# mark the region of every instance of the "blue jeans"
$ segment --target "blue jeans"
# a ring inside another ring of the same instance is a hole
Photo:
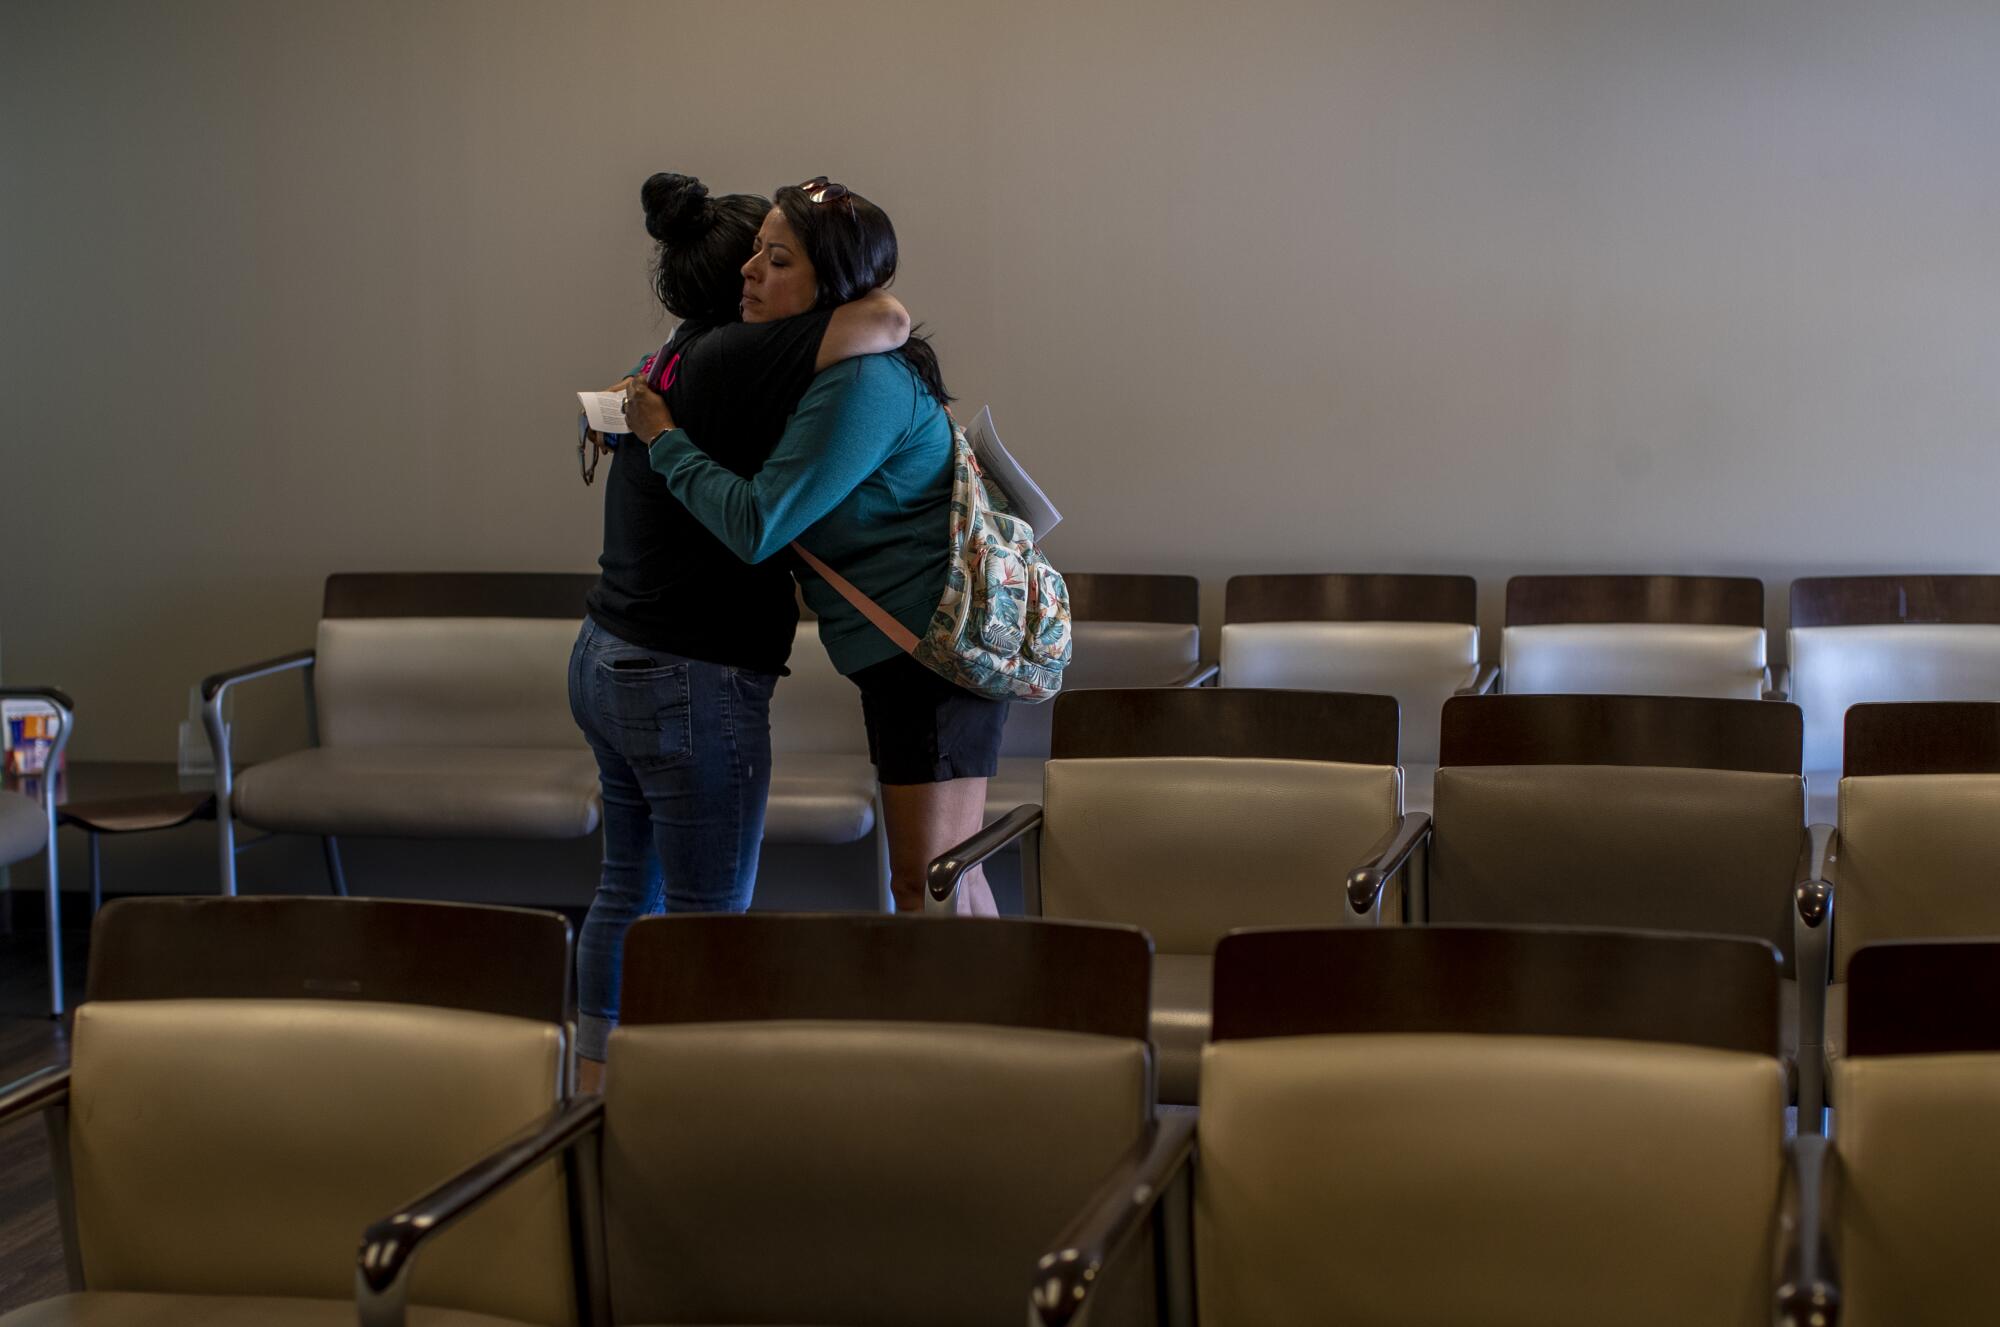
[[[601,1061],[618,1012],[623,940],[632,921],[657,912],[741,912],[748,907],[754,886],[770,779],[769,707],[777,676],[665,654],[626,643],[587,618],[572,653],[568,679],[571,712],[597,757],[602,795],[604,852],[600,882],[578,940],[579,1054]]]

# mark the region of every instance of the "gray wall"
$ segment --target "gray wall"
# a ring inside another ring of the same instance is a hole
[[[1508,572],[1554,568],[1711,570],[1787,577],[1842,568],[1992,568],[2000,329],[2000,5],[1912,0],[1348,0],[1191,7],[1122,4],[122,3],[11,0],[0,8],[0,393],[5,405],[4,675],[63,683],[80,701],[79,755],[169,758],[188,686],[207,670],[307,644],[329,569],[591,567],[601,498],[573,474],[572,390],[604,383],[663,332],[647,293],[637,183],[664,167],[759,191],[824,170],[884,203],[905,239],[904,298],[934,328],[952,385],[974,405],[984,399],[1071,517],[1050,547],[1071,568],[1199,571],[1215,612],[1224,576],[1251,569],[1436,569],[1480,572],[1492,609]],[[296,722],[294,687],[279,685],[247,717]]]

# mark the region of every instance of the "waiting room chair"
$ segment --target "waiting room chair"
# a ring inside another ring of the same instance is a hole
[[[1073,620],[1073,658],[1064,675],[1064,690],[1151,687],[1189,687],[1205,685],[1215,678],[1217,665],[1200,660],[1199,580],[1192,576],[1089,573],[1065,573]],[[1020,805],[1038,800],[1042,789],[1042,767],[1049,757],[1052,738],[1052,703],[1011,705],[1003,735],[999,772],[989,781],[986,816],[988,824]]]
[[[30,700],[40,702],[54,712],[56,725],[45,774],[41,777],[33,795],[0,789],[0,867],[10,867],[43,856],[44,884],[51,1017],[60,1017],[65,1009],[61,939],[61,906],[57,837],[57,775],[74,726],[74,704],[65,693],[52,687],[0,687],[0,700]]]
[[[1428,835],[1427,920],[1441,924],[1566,925],[1746,935],[1771,943],[1784,957],[1787,1053],[1818,1040],[1829,937],[1820,914],[1802,905],[1799,884],[1813,876],[1814,839],[1804,825],[1804,787],[1799,771],[1800,718],[1796,707],[1773,702],[1654,696],[1501,696],[1454,698],[1445,707],[1435,809]],[[1354,907],[1368,906],[1373,884],[1399,865],[1393,858],[1375,863],[1350,884]],[[1801,1100],[1816,1094],[1817,1059],[1804,1056],[1799,1065]]]
[[[215,757],[222,893],[236,893],[237,821],[266,831],[320,836],[332,889],[346,893],[336,839],[343,834],[414,838],[575,839],[597,831],[600,815],[597,765],[569,710],[565,676],[593,576],[564,574],[390,573],[329,575],[315,649],[212,675],[203,683],[204,715]],[[312,746],[236,772],[224,706],[231,689],[250,681],[301,669],[305,675]]]
[[[1834,1139],[1800,1137],[1802,1221],[1789,1246],[1784,1317],[1790,1327],[1928,1327],[1995,1320],[1996,1297],[1991,1270],[1996,1192],[2000,1192],[2000,1058],[2000,940],[1871,944],[1850,959],[1848,1052],[1833,1069],[1838,1128]]]
[[[870,759],[859,689],[838,673],[819,638],[816,621],[808,616],[799,623],[786,676],[778,682],[771,704],[772,774],[766,814],[764,843],[825,846],[849,844],[873,838],[876,907],[886,913],[894,910],[887,842],[874,766]]]
[[[1397,706],[1389,697],[1306,691],[1197,689],[1065,692],[1055,702],[1053,749],[1041,804],[1021,807],[932,864],[927,911],[948,913],[962,874],[1009,842],[1023,841],[1024,891],[1030,912],[1050,917],[1141,925],[1155,941],[1152,1036],[1159,1053],[1162,1101],[1193,1103],[1200,1048],[1207,1039],[1212,951],[1224,932],[1249,925],[1375,924],[1386,911],[1399,921],[1395,873],[1386,876],[1370,910],[1350,915],[1344,887],[1349,871],[1424,830],[1428,817],[1403,811],[1396,756]]]
[[[1774,1267],[1785,1187],[1776,957],[1769,945],[1743,939],[1499,928],[1397,928],[1237,932],[1217,946],[1215,1039],[1202,1054],[1201,1112],[1192,1137],[1168,1134],[1053,1243],[1034,1272],[1031,1322],[1080,1323],[1095,1297],[1093,1270],[1140,1243],[1149,1217],[1167,1286],[1162,1305],[1194,1305],[1193,1314],[1159,1320],[1202,1323],[1487,1324],[1763,1327],[1774,1317]]]
[[[1394,696],[1402,717],[1399,745],[1406,780],[1405,801],[1412,810],[1428,810],[1437,757],[1439,712],[1448,696],[1491,689],[1494,671],[1480,669],[1476,581],[1470,576],[1374,574],[1288,574],[1232,577],[1227,585],[1220,649],[1221,686],[1312,689]]]
[[[1511,694],[1651,694],[1760,700],[1769,688],[1764,619],[1765,595],[1762,581],[1752,578],[1650,575],[1538,575],[1512,577],[1507,584],[1499,689]]]
[[[321,1327],[356,1322],[356,1245],[370,1223],[551,1112],[567,1080],[570,928],[558,914],[451,904],[263,897],[126,899],[106,906],[94,927],[86,1001],[76,1010],[70,1067],[37,1075],[0,1096],[0,1122],[39,1110],[47,1116],[70,1293],[0,1317],[5,1327]],[[366,1327],[496,1327],[577,1323],[562,1170],[543,1166],[497,1204],[440,1238],[402,1288],[419,1308],[393,1298],[362,1319]]]
[[[2000,575],[1901,575],[1801,578],[1791,585],[1787,690],[1805,714],[1805,766],[1812,795],[1812,820],[1834,821],[1843,742],[1843,717],[1850,706],[1866,702],[2000,700]]]
[[[1829,1076],[1844,1054],[1850,964],[1864,948],[1882,941],[2000,936],[2000,702],[1932,702],[1854,705],[1846,712],[1844,770],[1839,789],[1838,828],[1822,851],[1823,868],[1809,884],[1831,916],[1832,962],[1823,1041]]]
[[[870,1324],[882,1327],[1013,1327],[1021,1321],[1021,1279],[1061,1222],[1151,1139],[1151,1071],[1145,1037],[1149,944],[1137,930],[1021,920],[753,914],[646,918],[628,932],[621,1022],[610,1043],[603,1097],[579,1097],[534,1146],[468,1172],[402,1212],[402,1227],[453,1219],[527,1156],[602,1152],[602,1204],[578,1214],[581,1228],[602,1230],[603,1250],[590,1258],[595,1322],[620,1324]],[[1144,1300],[1152,1267],[1138,1263],[1114,1274]]]

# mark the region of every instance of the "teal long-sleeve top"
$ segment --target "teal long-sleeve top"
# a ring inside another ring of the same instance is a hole
[[[926,632],[946,581],[954,441],[949,417],[898,354],[860,356],[829,367],[815,378],[765,465],[749,478],[740,477],[698,450],[683,430],[669,430],[650,445],[650,462],[679,501],[726,546],[747,562],[763,562],[796,540],[920,637]],[[836,668],[845,675],[894,657],[900,650],[817,574],[801,567],[799,574],[806,601],[819,618],[821,637]]]

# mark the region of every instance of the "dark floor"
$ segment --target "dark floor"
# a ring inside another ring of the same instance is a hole
[[[0,1127],[0,1314],[66,1290],[61,1244],[54,1212],[45,1127],[39,1117]],[[19,929],[0,938],[0,1087],[50,1065],[68,1062],[68,1044],[64,1026],[46,1016],[48,994],[43,934]],[[72,1002],[81,997],[86,955],[85,935],[78,933],[65,938],[66,985]]]

